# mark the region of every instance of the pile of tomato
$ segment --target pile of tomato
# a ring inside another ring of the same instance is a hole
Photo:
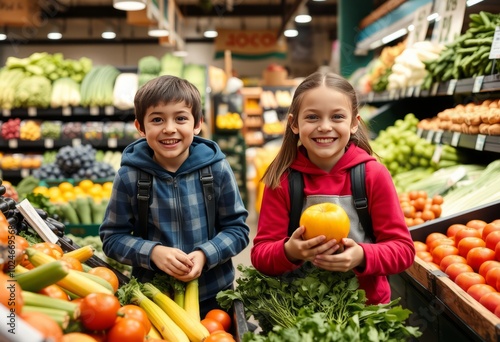
[[[500,219],[487,222],[480,219],[472,219],[465,224],[453,224],[447,228],[446,234],[438,232],[433,232],[427,236],[425,242],[419,241],[414,241],[417,257],[429,263],[434,267],[442,271],[460,287],[494,314],[500,318]]]
[[[443,202],[443,197],[440,195],[435,195],[430,197],[426,191],[421,190],[419,191],[411,191],[407,193],[403,193],[399,194],[399,201],[405,217],[405,221],[408,227],[418,225],[430,220],[441,217],[442,210],[441,206]]]

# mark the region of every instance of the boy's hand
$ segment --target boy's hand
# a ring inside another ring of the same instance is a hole
[[[194,264],[190,257],[180,249],[158,245],[153,248],[151,255],[151,259],[155,264],[159,268],[166,273],[180,280],[183,280],[182,277],[190,273],[194,265]]]
[[[320,254],[315,257],[313,261],[313,264],[318,267],[324,269],[328,271],[338,271],[345,272],[350,270],[356,267],[365,267],[365,257],[363,248],[353,240],[348,238],[343,238],[342,243],[344,248],[343,252],[335,254]]]
[[[285,253],[288,259],[292,262],[296,263],[303,260],[313,261],[318,254],[333,254],[339,247],[338,243],[335,240],[325,241],[326,237],[323,235],[312,238],[308,240],[303,240],[302,234],[304,233],[305,229],[303,226],[299,226],[284,245]]]

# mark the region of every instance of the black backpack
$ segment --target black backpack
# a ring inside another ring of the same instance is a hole
[[[148,216],[150,193],[152,182],[152,175],[139,169],[138,182],[137,181],[138,191],[137,197],[139,205],[139,218],[140,226],[142,227],[140,236],[144,239],[147,239]],[[205,207],[208,219],[209,236],[212,237],[215,235],[215,200],[212,171],[210,165],[200,169],[200,180],[202,183],[205,202]]]
[[[350,170],[351,178],[351,182],[354,204],[357,211],[360,222],[366,234],[372,242],[375,242],[375,238],[370,215],[368,211],[368,201],[366,196],[365,179],[365,164],[362,163],[355,166]],[[290,217],[288,231],[288,236],[291,236],[294,231],[299,227],[300,218],[302,211],[304,193],[303,195],[304,184],[302,174],[296,170],[290,169],[290,172],[288,176],[289,183],[290,203]]]

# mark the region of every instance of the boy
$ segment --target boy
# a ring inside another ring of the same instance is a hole
[[[142,282],[150,281],[156,272],[164,272],[184,282],[199,278],[200,313],[202,318],[212,308],[218,307],[215,297],[219,291],[231,288],[236,273],[230,258],[241,252],[249,243],[249,228],[246,223],[248,213],[241,198],[234,175],[224,155],[216,143],[196,136],[201,131],[202,115],[200,92],[186,80],[166,75],[151,80],[138,90],[135,96],[135,126],[143,138],[132,143],[123,150],[121,165],[114,179],[112,194],[100,231],[100,237],[103,242],[103,250],[106,255],[122,263],[132,265],[132,275]],[[215,232],[210,234],[205,207],[205,201],[199,170],[210,165],[213,178],[215,205]],[[141,226],[139,218],[138,187],[139,169],[152,175],[147,227]],[[147,228],[147,239],[140,237]]]

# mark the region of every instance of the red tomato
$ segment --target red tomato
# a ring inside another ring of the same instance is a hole
[[[485,228],[483,227],[488,223],[482,220],[477,219],[473,219],[466,223],[467,228],[468,227],[471,227],[477,229]]]
[[[497,289],[497,282],[499,278],[500,280],[500,267],[492,267],[486,274],[485,279],[487,284]]]
[[[495,246],[495,260],[500,261],[500,244],[497,244],[497,246]]]
[[[475,247],[470,250],[467,255],[466,260],[467,258],[467,263],[473,268],[475,272],[478,272],[481,265],[486,261],[495,259],[495,252],[492,250],[486,247]]]
[[[119,300],[113,294],[93,293],[84,297],[84,298],[80,305],[81,311],[80,319],[85,327],[90,330],[104,330],[113,326],[117,317],[117,312],[121,306]]]
[[[429,251],[432,255],[433,250],[438,246],[443,245],[455,246],[455,243],[453,239],[448,238],[444,238],[442,239],[438,239],[433,241],[428,245]]]
[[[449,226],[447,230],[447,236],[450,237],[455,237],[456,233],[460,230],[464,228],[466,228],[466,226],[462,224],[454,224],[450,226]]]
[[[486,274],[491,268],[496,267],[500,267],[500,262],[495,260],[486,260],[480,267],[478,273],[480,274],[484,277],[486,277]]]
[[[146,336],[146,332],[143,324],[135,319],[129,318],[123,318],[113,325],[107,334],[107,342],[143,342]]]
[[[236,342],[234,338],[230,333],[224,332],[216,332],[212,334],[211,334],[204,339],[204,342]]]
[[[474,284],[468,288],[467,293],[473,297],[473,298],[479,302],[481,297],[485,294],[487,293],[496,292],[495,288],[487,284]]]
[[[448,266],[454,263],[461,263],[466,264],[467,262],[465,258],[459,255],[448,255],[444,257],[443,257],[440,263],[440,269],[444,272]]]
[[[418,241],[414,241],[415,250],[418,252],[419,251],[428,251],[428,247],[427,246],[424,242]]]
[[[486,247],[491,249],[494,250],[498,242],[500,242],[500,230],[496,231],[494,231],[490,232],[484,240],[486,244]]]
[[[497,224],[489,223],[483,228],[482,235],[483,240],[486,240],[486,238],[491,232],[500,230],[500,224]]]
[[[466,258],[468,253],[472,248],[479,247],[485,247],[486,244],[481,238],[477,237],[463,237],[457,245],[458,250],[459,254],[460,255]]]
[[[454,281],[460,287],[465,291],[467,292],[467,291],[472,285],[477,284],[485,284],[485,280],[482,276],[477,273],[468,271],[470,272],[464,272],[457,275]],[[450,265],[451,268],[454,265]],[[459,265],[461,264],[456,264]]]
[[[445,272],[449,277],[451,280],[455,281],[456,277],[460,274],[464,272],[473,272],[473,271],[472,267],[466,264],[458,263],[453,263],[446,268]]]
[[[485,294],[481,297],[479,302],[490,311],[495,312],[497,307],[500,305],[500,292],[494,292],[490,293]]]
[[[429,244],[433,241],[438,239],[447,238],[447,237],[445,234],[437,232],[432,232],[434,233],[430,233],[426,238],[425,244],[426,243],[429,247]]]
[[[229,314],[225,311],[221,309],[212,309],[206,314],[205,318],[208,318],[213,319],[219,322],[223,327],[225,331],[229,331],[231,327],[231,318]]]
[[[467,227],[458,231],[455,236],[455,242],[457,247],[461,240],[462,239],[468,237],[474,237],[481,238],[481,235],[477,229],[469,227]]]
[[[455,246],[446,244],[436,246],[431,253],[433,257],[433,262],[439,265],[444,257],[450,255],[458,255],[458,250]],[[442,240],[438,240],[436,241],[441,241],[445,239],[440,239]]]
[[[146,312],[140,307],[136,305],[131,304],[127,304],[127,305],[122,306],[118,311],[119,314],[124,316],[122,316],[117,318],[117,321],[122,320],[120,319],[127,318],[134,319],[142,323],[144,327],[146,332],[149,332],[151,328],[151,323],[149,318],[148,317]]]
[[[201,324],[211,333],[217,330],[224,330],[224,326],[219,322],[211,318],[205,318],[201,320]]]
[[[426,251],[418,251],[420,252],[416,252],[416,256],[423,260],[424,261],[431,262],[433,261],[433,257],[431,253]]]

